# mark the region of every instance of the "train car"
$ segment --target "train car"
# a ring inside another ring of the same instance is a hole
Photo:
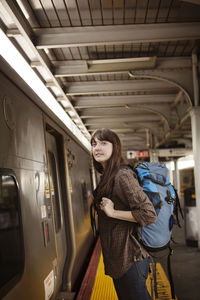
[[[13,74],[9,77],[3,71],[0,75],[0,134],[1,138],[0,157],[0,267],[0,298],[6,300],[19,300],[26,299],[30,300],[57,299],[73,299],[81,280],[81,275],[88,261],[90,252],[95,241],[90,222],[90,206],[89,199],[93,188],[91,160],[89,152],[73,137],[67,132],[34,102],[29,97],[12,79]]]

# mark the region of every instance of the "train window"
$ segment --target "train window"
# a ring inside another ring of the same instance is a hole
[[[50,173],[50,187],[52,200],[53,204],[53,208],[55,225],[56,232],[58,232],[61,227],[61,218],[60,205],[58,188],[57,175],[57,171],[55,158],[53,153],[49,151],[48,152],[49,159]]]
[[[21,219],[19,195],[18,190],[18,185],[14,174],[11,170],[5,169],[0,169],[0,246],[1,244],[0,251],[0,294],[6,293],[19,279],[23,271],[24,265],[24,249],[23,240]]]

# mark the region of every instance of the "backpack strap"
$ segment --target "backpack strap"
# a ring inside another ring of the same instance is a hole
[[[171,267],[171,257],[173,253],[173,249],[171,248],[170,243],[167,243],[169,244],[162,249],[166,249],[166,247],[169,251],[167,255],[167,271],[169,279],[170,286],[171,292],[171,299],[176,299],[175,295],[175,291],[173,279]],[[156,259],[158,259],[158,257],[154,256],[154,254],[152,253],[159,252],[158,250],[153,250],[155,251],[149,251],[150,259],[151,259],[153,276],[154,283],[154,287],[152,284],[151,289],[152,289],[153,286],[155,295],[155,299],[158,299],[157,281],[156,266]],[[160,258],[165,257],[166,255],[165,253],[164,255],[159,257]],[[151,290],[151,294],[152,300],[153,298],[153,294]]]
[[[154,292],[155,294],[155,298],[158,299],[158,295],[157,284],[157,280],[156,267],[156,263],[151,255],[150,256],[150,257],[152,268],[153,277],[154,285],[151,283],[151,296],[153,300],[154,298]]]
[[[173,255],[173,250],[169,245],[169,252],[168,256],[167,261],[168,272],[170,285],[171,289],[171,293],[172,299],[176,299],[175,294],[174,284],[172,275],[171,266],[171,258],[170,260],[172,253]]]
[[[178,213],[179,211],[183,220],[184,218],[183,213],[181,208],[180,203],[179,197],[177,191],[174,186],[173,186],[175,193],[176,198],[175,199],[174,214],[176,217],[177,224],[181,229],[181,227],[179,219],[179,213]]]
[[[151,287],[151,296],[150,294],[151,300],[155,299],[154,298],[154,293],[153,284],[153,280],[152,276],[150,277],[151,283],[150,281]],[[150,268],[149,269],[149,273],[151,273],[152,272]]]

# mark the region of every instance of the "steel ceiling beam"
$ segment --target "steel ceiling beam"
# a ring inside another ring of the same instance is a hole
[[[148,116],[152,116],[152,114],[156,114],[157,115],[162,119],[166,121],[168,127],[173,129],[175,125],[177,121],[178,121],[177,116],[174,112],[172,112],[169,105],[167,104],[160,104],[148,105],[150,106],[143,104],[144,105],[139,105],[135,104],[137,105],[132,105],[127,108],[126,107],[122,108],[120,107],[104,108],[106,107],[101,108],[97,108],[83,109],[80,114],[80,117],[83,119],[91,118],[103,116],[105,118],[107,118],[111,114],[115,116],[118,115],[122,117],[128,118],[130,117],[135,118],[135,116],[140,116],[141,112],[142,114],[141,119],[146,118],[145,115],[145,111]]]
[[[179,90],[168,83],[163,81],[151,80],[124,80],[122,81],[105,81],[97,82],[99,81],[91,82],[75,82],[71,83],[67,90],[66,94],[69,96],[83,95],[96,94],[108,93],[131,92],[136,92],[153,91],[157,90],[158,91],[167,90],[174,91],[174,94],[175,93]]]
[[[169,105],[167,104],[161,104],[149,105],[142,104],[144,105],[132,105],[128,107],[113,107],[109,108],[105,107],[97,108],[93,108],[85,109],[81,110],[80,114],[81,118],[86,117],[103,115],[101,116],[105,117],[111,113],[114,114],[119,114],[124,116],[128,116],[130,115],[134,116],[139,114],[142,112],[148,111],[148,114],[154,114],[154,113],[165,116],[167,119],[171,114],[172,116],[172,112]]]
[[[76,60],[71,60],[69,61],[54,61],[53,63],[55,67],[55,69],[54,73],[55,77],[60,77],[81,76],[86,76],[102,74],[108,74],[123,73],[127,74],[127,67],[125,64],[124,70],[122,65],[120,71],[115,71],[110,68],[111,69],[107,71],[97,72],[88,72],[87,62],[86,60],[82,60],[74,61]],[[156,67],[157,71],[162,69],[163,73],[166,69],[168,71],[171,69],[180,69],[181,67],[181,70],[186,69],[191,69],[192,67],[192,62],[190,57],[166,57],[164,58],[157,58],[156,63]],[[112,59],[114,65],[114,63],[115,59]],[[116,65],[118,60],[119,59],[116,59]],[[99,60],[100,64],[101,60]],[[131,66],[130,69],[128,70],[131,70]]]
[[[200,38],[200,22],[196,22],[192,23],[172,23],[144,24],[103,26],[77,27],[67,27],[35,29],[34,31],[36,38],[35,44],[38,49],[51,48],[76,47],[85,46],[111,45],[115,44],[138,43],[161,42],[183,40],[195,40]]]
[[[109,115],[105,116],[101,115],[98,116],[84,117],[85,122],[84,122],[86,127],[92,124],[96,124],[98,128],[98,125],[105,126],[108,124],[110,125],[117,123],[118,125],[123,122],[123,123],[130,122],[153,122],[157,122],[161,121],[161,117],[155,114],[144,114],[142,115],[138,115],[130,116],[132,115],[127,116],[119,115]]]
[[[123,132],[143,131],[146,128],[150,129],[150,127],[155,130],[159,127],[159,130],[162,130],[161,123],[160,123],[156,120],[149,120],[151,121],[145,120],[140,120],[135,122],[134,120],[128,121],[127,119],[124,123],[123,121],[123,127],[121,127],[121,123],[113,121],[108,121],[107,124],[109,124],[109,128],[113,129],[114,131]],[[87,120],[87,122],[85,122],[86,127],[87,125],[88,131],[94,130],[97,126],[97,124],[92,122],[90,121],[92,120]]]
[[[92,132],[98,128],[106,126],[117,133],[122,133],[126,134],[142,132],[140,133],[146,133],[146,129],[149,129],[152,134],[156,136],[160,140],[162,139],[165,133],[164,129],[160,121],[153,120],[149,121],[147,121],[143,119],[144,120],[135,121],[121,122],[112,121],[108,121],[103,125],[101,124],[103,123],[92,123],[91,120],[87,121],[86,125],[88,129],[89,132]]]
[[[176,92],[175,94],[163,95],[162,94],[158,95],[128,95],[120,96],[122,95],[108,96],[78,96],[74,98],[73,99],[74,108],[78,110],[90,108],[107,107],[127,107],[127,109],[129,105],[140,104],[152,105],[157,103],[164,104],[168,104],[173,103],[175,98],[176,98]]]

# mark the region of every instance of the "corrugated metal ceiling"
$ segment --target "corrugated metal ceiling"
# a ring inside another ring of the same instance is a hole
[[[191,146],[191,131],[189,111],[193,103],[192,68],[191,57],[200,40],[200,5],[195,1],[163,0],[54,0],[1,1],[1,17],[5,32],[22,47],[24,54],[69,115],[69,108],[67,103],[68,99],[80,123],[80,128],[86,136],[98,127],[108,127],[116,131],[123,140],[123,150],[143,149],[149,147],[170,147]],[[131,59],[143,59],[150,57],[156,59],[156,64],[147,68],[143,61],[136,67],[131,63]],[[35,49],[32,53],[30,47],[31,42]],[[5,12],[9,15],[10,19],[5,17]],[[121,65],[116,69],[116,63]],[[89,68],[96,65],[93,70]]]

